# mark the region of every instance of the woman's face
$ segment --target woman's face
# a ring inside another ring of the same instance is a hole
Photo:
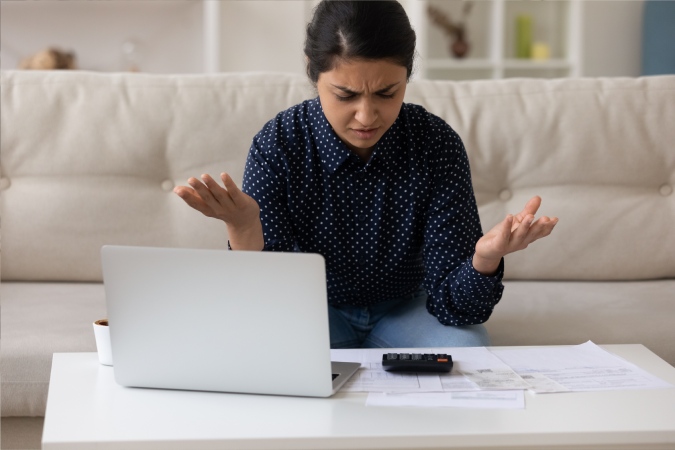
[[[407,81],[407,68],[385,60],[369,60],[353,59],[339,62],[334,69],[320,74],[317,83],[320,100],[325,116],[339,138],[352,150],[360,156],[369,156],[374,146],[395,121],[401,109]]]

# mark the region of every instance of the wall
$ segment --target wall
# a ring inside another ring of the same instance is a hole
[[[621,1],[587,0],[584,4],[583,37],[584,47],[582,64],[584,76],[639,76],[641,72],[642,11],[644,6],[644,1]]]
[[[272,1],[268,0],[250,0],[246,1],[221,1],[221,43],[220,62],[222,71],[261,71],[265,70],[304,73],[304,55],[303,50],[306,24],[311,18],[312,2],[303,0]]]

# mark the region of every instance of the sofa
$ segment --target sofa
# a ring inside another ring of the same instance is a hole
[[[114,74],[59,71],[10,71],[1,73],[1,123],[0,196],[2,281],[0,288],[2,321],[0,362],[3,448],[28,448],[39,444],[53,352],[95,352],[92,322],[106,316],[99,248],[105,244],[227,249],[226,226],[191,209],[171,190],[192,176],[226,171],[240,183],[247,152],[254,134],[278,112],[316,94],[304,76],[278,73],[185,75]],[[405,101],[420,104],[447,121],[462,137],[470,160],[473,184],[484,231],[489,229],[511,212],[519,212],[532,195],[542,196],[541,215],[557,216],[560,220],[552,235],[505,259],[505,295],[486,324],[494,345],[581,344],[589,339],[598,344],[641,343],[675,366],[675,79],[675,75],[636,78],[518,79],[456,82],[415,80],[408,85]]]

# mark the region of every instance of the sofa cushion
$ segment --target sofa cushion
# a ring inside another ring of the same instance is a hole
[[[675,311],[675,280],[658,280],[654,281],[619,282],[568,282],[506,281],[504,295],[486,324],[493,345],[549,345],[578,344],[591,340],[597,344],[643,344],[670,364],[675,366],[675,352],[673,322]]]
[[[102,284],[74,283],[13,283],[3,282],[0,286],[0,306],[2,317],[0,360],[2,416],[43,416],[45,411],[53,352],[91,352],[96,350],[92,323],[106,315],[104,290]]]

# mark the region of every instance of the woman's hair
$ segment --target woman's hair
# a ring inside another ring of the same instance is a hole
[[[312,83],[316,84],[321,73],[333,70],[341,60],[354,59],[377,60],[381,59],[388,60],[407,69],[407,80],[412,75],[416,36],[403,7],[396,0],[358,1],[322,0],[315,9],[312,21],[308,23],[304,50],[307,60],[307,73]]]

